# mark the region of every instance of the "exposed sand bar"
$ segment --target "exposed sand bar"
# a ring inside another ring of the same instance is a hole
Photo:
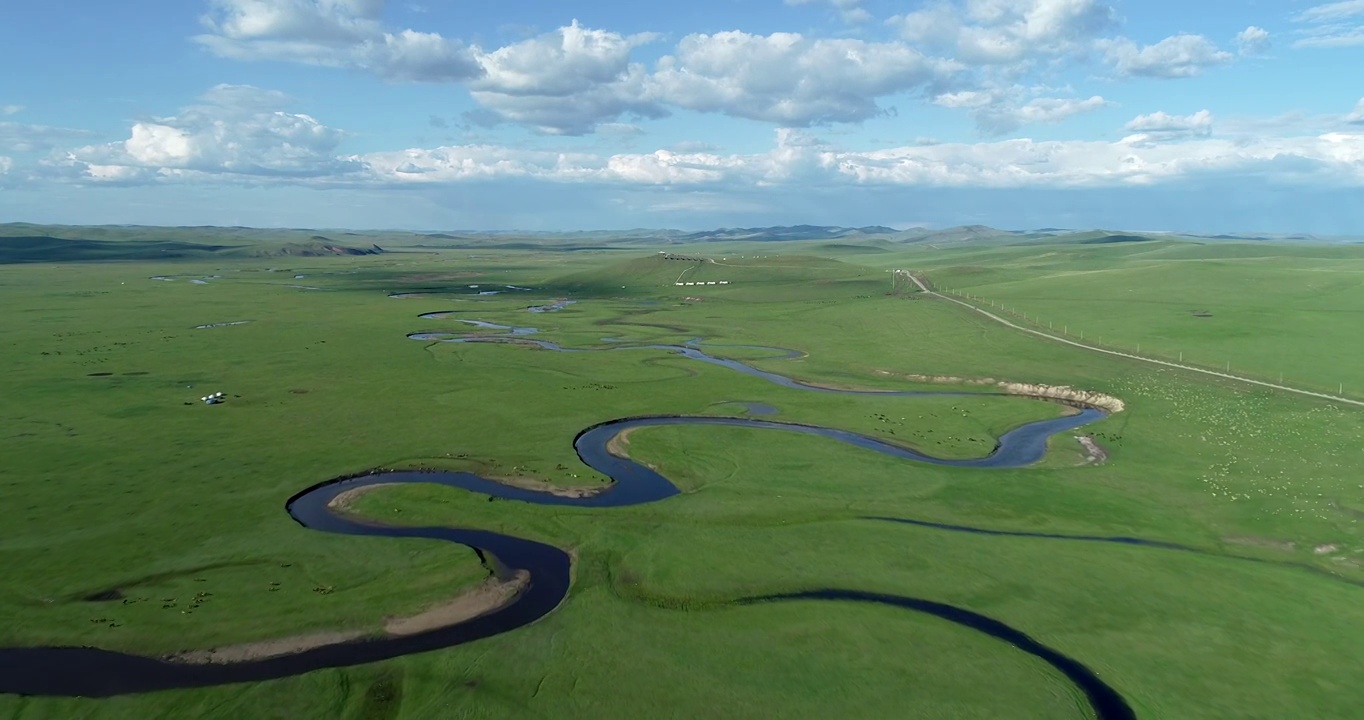
[[[346,632],[325,631],[321,632],[202,650],[185,651],[165,657],[167,661],[191,664],[232,664],[288,655],[320,647],[342,643],[365,637],[368,633],[361,631]]]
[[[530,576],[525,570],[518,570],[511,579],[503,580],[492,578],[475,588],[449,601],[432,607],[416,615],[389,619],[384,624],[384,633],[388,636],[405,636],[454,625],[492,612],[510,604],[530,582]]]
[[[191,664],[227,664],[253,661],[297,653],[316,648],[370,638],[397,637],[407,636],[451,626],[485,615],[507,606],[529,585],[530,577],[526,571],[520,570],[509,580],[491,579],[451,600],[433,606],[415,615],[384,619],[382,631],[326,631],[202,650],[185,651],[165,657],[168,661]]]

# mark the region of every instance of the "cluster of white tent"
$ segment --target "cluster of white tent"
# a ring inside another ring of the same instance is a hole
[[[218,392],[202,397],[200,400],[210,405],[224,402],[224,393],[220,392]]]
[[[675,286],[689,286],[722,285],[728,285],[730,281],[699,281],[697,282],[674,282]]]

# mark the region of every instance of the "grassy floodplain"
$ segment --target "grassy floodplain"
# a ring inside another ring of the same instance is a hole
[[[1122,397],[1128,409],[1088,428],[1110,457],[1094,466],[1068,433],[1037,468],[986,471],[916,465],[804,435],[711,427],[642,429],[629,437],[629,453],[670,476],[686,494],[654,505],[602,510],[529,506],[436,487],[391,487],[361,497],[354,510],[385,522],[478,527],[552,543],[575,553],[575,583],[565,604],[538,624],[484,641],[398,660],[243,686],[93,700],[0,697],[0,718],[187,717],[504,718],[545,717],[1088,717],[1082,698],[1062,676],[1006,644],[927,616],[881,607],[812,602],[734,606],[734,598],[827,587],[910,595],[957,605],[1005,621],[1092,668],[1145,718],[1353,718],[1364,695],[1355,678],[1364,657],[1364,497],[1360,411],[1064,347],[1015,332],[943,302],[887,292],[889,267],[924,269],[939,284],[1040,303],[1037,313],[1099,318],[1142,338],[1176,331],[1157,305],[1123,298],[1166,296],[1170,308],[1209,309],[1226,333],[1185,332],[1211,354],[1232,341],[1270,370],[1276,338],[1253,344],[1259,328],[1292,330],[1304,374],[1354,372],[1349,324],[1326,322],[1329,308],[1364,307],[1357,276],[1328,269],[1334,301],[1269,302],[1285,263],[1247,263],[1238,247],[1172,243],[939,250],[797,244],[671,248],[676,254],[723,258],[726,266],[658,258],[654,250],[433,249],[360,257],[197,257],[180,261],[0,265],[6,374],[0,400],[0,498],[7,516],[0,542],[0,646],[88,644],[151,655],[328,630],[376,630],[386,617],[410,614],[481,582],[488,572],[472,551],[416,541],[340,537],[301,529],[283,513],[284,499],[312,483],[377,467],[457,466],[575,486],[602,483],[577,461],[570,440],[584,426],[639,414],[738,414],[734,400],[774,405],[777,420],[849,428],[952,458],[984,454],[1005,429],[1065,411],[1060,405],[1011,397],[883,398],[804,393],[654,349],[562,354],[516,345],[426,343],[403,338],[413,331],[481,332],[460,318],[539,328],[538,337],[581,349],[704,339],[710,352],[813,383],[862,388],[989,389],[917,383],[906,376],[948,376],[1069,385]],[[863,519],[871,514],[1013,532],[1138,537],[1190,546],[1190,552],[1067,540],[979,535]],[[134,602],[96,603],[83,598],[116,587]],[[1334,249],[1330,267],[1354,267],[1364,254]],[[566,296],[578,302],[552,314],[525,310]],[[679,274],[730,286],[676,287]],[[795,348],[800,358],[725,345]],[[230,396],[219,408],[195,402],[216,389]],[[1283,249],[1307,266],[1327,262],[1305,250]]]

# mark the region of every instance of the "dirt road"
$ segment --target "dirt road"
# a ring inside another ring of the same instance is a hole
[[[929,289],[920,279],[909,272],[908,277],[926,294],[963,306],[992,320],[1008,327],[1053,341],[1092,351],[1139,361],[1242,382],[1306,396],[1314,397],[1357,406],[1364,407],[1364,402],[1317,392],[1309,391],[1221,372],[1165,361],[1098,347],[1022,326],[968,303]]]

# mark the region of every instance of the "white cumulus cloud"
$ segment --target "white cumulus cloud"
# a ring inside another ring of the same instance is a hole
[[[1214,118],[1209,110],[1204,109],[1187,116],[1177,116],[1158,111],[1150,114],[1140,115],[1127,123],[1125,127],[1128,131],[1150,133],[1168,133],[1205,136],[1210,134]]]
[[[631,48],[656,40],[656,35],[647,34],[625,37],[613,32],[583,28],[575,19],[571,24],[548,33],[489,52],[476,51],[476,58],[485,71],[484,76],[470,84],[476,89],[519,95],[567,96],[598,84],[616,80],[628,69]]]
[[[1087,98],[1036,97],[1026,100],[1022,99],[1033,92],[1020,86],[962,91],[942,94],[932,99],[939,106],[969,110],[981,132],[987,135],[1002,135],[1027,125],[1059,123],[1070,117],[1102,108],[1112,103],[1098,95]]]
[[[660,117],[666,113],[653,96],[644,66],[630,62],[631,49],[656,39],[651,33],[626,37],[615,33],[582,27],[576,22],[549,33],[488,52],[475,49],[475,57],[485,73],[469,85],[474,99],[503,119],[524,123],[554,134],[580,134],[592,131],[597,124],[628,114],[644,117]]]
[[[79,182],[119,183],[174,182],[298,183],[318,187],[392,187],[506,179],[627,186],[660,186],[717,193],[775,187],[814,189],[841,186],[1020,188],[1113,187],[1167,183],[1198,176],[1261,177],[1281,183],[1326,186],[1364,186],[1364,132],[1340,132],[1282,137],[1254,135],[1224,139],[1211,137],[1212,114],[1204,110],[1184,117],[1160,112],[1136,117],[1125,126],[1136,135],[1117,141],[1040,141],[1021,139],[971,143],[941,143],[868,150],[842,148],[798,128],[778,128],[770,151],[739,155],[700,147],[610,154],[470,145],[339,155],[336,150],[342,134],[305,115],[280,110],[227,108],[214,104],[213,97],[270,97],[265,91],[229,86],[212,90],[203,102],[173,116],[137,122],[124,142],[78,148],[44,167],[48,174]],[[1032,112],[1044,120],[1069,111],[1069,104],[1036,97]],[[967,106],[976,101],[964,96],[955,100]]]
[[[954,2],[939,0],[920,10],[891,18],[887,23],[897,28],[906,39],[946,53],[963,62],[974,64],[1001,64],[1014,63],[1034,57],[1058,56],[1088,49],[1093,40],[1114,26],[1117,16],[1111,6],[1099,0],[965,0]]]
[[[969,110],[980,131],[987,135],[1001,135],[1027,125],[1059,123],[1072,116],[1100,109],[1112,103],[1098,95],[1085,98],[1051,97],[1042,94],[1052,89],[1043,87],[1029,88],[1019,85],[1011,85],[944,93],[931,98],[934,104],[944,107]]]
[[[380,183],[434,183],[505,177],[533,178],[548,181],[705,188],[818,187],[852,184],[883,186],[1012,188],[1114,187],[1159,184],[1202,175],[1257,175],[1288,183],[1364,185],[1364,133],[1329,133],[1324,135],[1250,140],[1219,140],[1191,133],[1169,142],[1045,141],[1022,139],[974,143],[945,143],[865,151],[840,149],[799,130],[778,129],[774,147],[766,153],[730,154],[660,150],[648,153],[624,153],[607,156],[471,146],[418,149],[357,157],[370,168],[370,181]],[[1154,114],[1132,121],[1131,126],[1155,130],[1180,124],[1179,117]],[[1185,120],[1184,125],[1198,125],[1202,120]]]
[[[1052,123],[1105,105],[1104,98],[1046,97],[1047,93],[1003,91],[1062,61],[1084,61],[1098,51],[1120,74],[1171,78],[1191,76],[1236,58],[1201,35],[1177,35],[1144,47],[1127,38],[1105,36],[1118,25],[1114,7],[1103,0],[930,0],[917,10],[887,20],[904,38],[886,43],[852,38],[815,38],[792,32],[753,34],[737,30],[684,36],[651,67],[631,59],[640,46],[659,40],[655,33],[629,35],[581,26],[578,22],[506,46],[485,50],[435,33],[387,28],[383,21],[384,0],[210,0],[210,11],[202,20],[208,31],[195,40],[223,57],[287,61],[360,70],[391,81],[464,83],[479,108],[464,113],[465,121],[485,127],[510,121],[550,135],[583,135],[615,122],[662,117],[679,108],[795,127],[863,121],[894,110],[880,104],[888,96],[910,93],[950,104],[954,95],[964,100],[990,100],[968,106],[981,130],[996,135],[1031,123]],[[826,4],[852,23],[868,19],[862,0],[784,0],[790,5]],[[1243,57],[1268,47],[1268,32],[1251,25],[1236,38]]]
[[[497,120],[508,120],[531,126],[544,133],[562,135],[579,135],[591,132],[602,123],[610,121],[623,115],[650,118],[662,117],[668,112],[653,99],[647,76],[641,68],[635,67],[617,81],[593,85],[571,96],[496,93],[485,91],[472,91],[473,98],[484,106]]]
[[[12,115],[20,113],[25,109],[24,106],[15,104],[9,104],[5,105],[0,105],[0,115]]]
[[[1267,52],[1272,44],[1269,32],[1257,26],[1249,26],[1237,35],[1236,40],[1241,55],[1258,55]]]
[[[372,153],[349,158],[365,167],[370,181],[409,183],[453,182],[477,179],[507,178],[568,179],[602,165],[600,158],[586,154],[566,154],[548,151],[518,149],[489,145],[466,145]]]
[[[1048,97],[1046,92],[1024,91],[1018,83],[1062,62],[1086,63],[1096,56],[1108,62],[1121,75],[1171,78],[1190,77],[1212,67],[1232,62],[1237,57],[1201,35],[1176,35],[1145,46],[1129,38],[1111,34],[1120,25],[1114,6],[1101,0],[929,0],[919,9],[886,21],[911,43],[950,58],[970,69],[931,99],[937,104],[968,109],[984,134],[1003,134],[1032,123],[1053,123],[1109,104],[1100,95],[1088,98]],[[1238,36],[1242,55],[1252,55],[1268,48],[1268,32],[1252,26]]]
[[[676,153],[665,149],[646,154],[617,154],[608,158],[605,170],[598,176],[602,179],[618,180],[637,184],[660,185],[710,183],[725,180],[730,172],[747,170],[743,158],[700,153]]]
[[[1092,187],[1155,184],[1203,174],[1261,174],[1286,182],[1303,182],[1364,184],[1364,134],[1330,134],[1317,137],[1269,139],[1249,144],[1207,139],[1135,147],[1125,142],[1071,141],[1039,142],[1025,139],[973,144],[945,144],[844,154],[835,160],[840,172],[862,183],[1014,188],[1031,187]]]
[[[1134,134],[1124,138],[1122,142],[1135,145],[1179,140],[1196,137],[1207,137],[1211,135],[1213,126],[1213,117],[1211,112],[1205,109],[1186,116],[1181,116],[1158,112],[1138,116],[1125,125],[1125,130]]]
[[[1152,45],[1139,46],[1128,38],[1104,41],[1098,44],[1120,75],[1165,78],[1182,78],[1195,76],[1210,68],[1230,63],[1235,59],[1231,53],[1221,50],[1209,39],[1200,35],[1182,34],[1166,38]]]
[[[385,0],[211,0],[211,11],[202,20],[208,32],[194,39],[219,56],[247,60],[279,60],[334,67],[347,67],[368,71],[391,81],[451,82],[476,77],[482,70],[463,44],[434,33],[405,30],[390,33],[380,22]]]
[[[433,34],[409,30],[395,33],[383,28],[381,0],[215,0],[204,22],[210,32],[195,39],[218,55],[243,59],[270,59],[365,70],[387,79],[464,82],[484,111],[473,116],[481,125],[510,120],[552,134],[583,134],[622,117],[658,118],[674,106],[790,125],[864,120],[881,112],[877,97],[918,88],[956,73],[959,64],[927,57],[905,43],[876,43],[853,39],[811,39],[797,33],[753,35],[739,31],[688,35],[652,70],[630,59],[632,50],[658,38],[653,34],[625,35],[573,24],[526,40],[488,51]],[[853,20],[862,9],[855,1],[828,0]],[[1045,5],[1059,0],[1036,0]]]
[[[1075,115],[1095,110],[1111,104],[1101,96],[1096,95],[1085,99],[1067,98],[1037,98],[1016,107],[1004,107],[998,109],[1000,119],[996,121],[999,126],[1003,127],[1042,123],[1056,123]]]
[[[183,109],[178,115],[137,121],[124,142],[82,147],[70,152],[60,165],[92,179],[124,181],[189,174],[217,174],[271,177],[318,177],[342,175],[359,167],[335,156],[335,150],[345,136],[341,131],[325,126],[307,114],[291,113],[280,109],[287,100],[285,95],[247,86],[219,85],[200,97],[201,103]]]
[[[86,163],[79,167],[81,178],[104,184],[133,184],[151,181],[156,178],[157,174],[146,168],[118,164],[110,165],[91,163]]]
[[[876,43],[857,39],[812,39],[798,33],[751,34],[740,31],[689,35],[681,39],[672,53],[662,57],[653,71],[629,60],[632,49],[656,38],[651,35],[630,36],[583,28],[576,24],[490,52],[476,52],[487,74],[469,84],[473,98],[496,116],[558,134],[582,134],[623,115],[656,119],[677,107],[793,126],[830,122],[857,122],[883,113],[877,99],[890,94],[939,85],[958,74],[960,65],[929,57],[901,42]]]
[[[877,104],[877,97],[925,87],[955,75],[959,68],[952,63],[930,58],[903,43],[877,43],[854,39],[811,39],[797,33],[775,33],[765,36],[736,31],[684,36],[674,54],[662,57],[650,82],[657,97],[675,106],[798,127],[821,122],[857,122],[884,112]]]

